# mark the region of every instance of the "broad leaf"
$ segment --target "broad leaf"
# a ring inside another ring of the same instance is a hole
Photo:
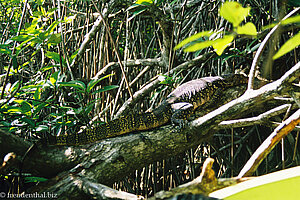
[[[238,34],[249,35],[255,36],[257,35],[257,31],[255,25],[253,23],[249,22],[247,23],[246,24],[242,26],[238,26],[237,28],[237,32]]]
[[[223,18],[232,23],[234,27],[237,27],[249,14],[251,8],[250,7],[246,8],[243,8],[241,4],[237,2],[225,2],[220,9],[220,14]]]
[[[208,37],[210,36],[215,32],[211,31],[204,31],[199,33],[198,33],[187,38],[182,41],[177,45],[175,46],[174,50],[176,50],[193,41],[203,37],[205,36]]]
[[[51,34],[48,40],[48,44],[50,44],[54,45],[58,44],[62,41],[61,36],[61,34],[57,33],[59,34]]]
[[[25,101],[24,100],[21,104],[21,107],[20,107],[22,111],[22,113],[23,113],[30,116],[31,111],[32,107],[32,106],[29,102]]]
[[[281,23],[284,25],[294,23],[299,23],[300,21],[300,15],[295,15],[297,16],[289,17],[289,18],[282,21]]]
[[[35,106],[33,114],[35,115],[39,113],[42,109],[48,107],[49,104],[45,103],[42,103],[38,104]],[[39,103],[38,101],[37,103]]]
[[[153,4],[153,0],[138,0],[134,3],[137,4],[145,5],[149,5]]]
[[[214,43],[214,41],[208,40],[207,41],[196,43],[192,45],[191,45],[184,49],[184,52],[192,52],[200,50],[208,47],[213,45]]]
[[[274,60],[280,57],[297,47],[300,43],[300,32],[298,32],[295,36],[291,38],[286,42],[283,45],[273,57],[273,61]]]
[[[60,55],[58,53],[54,52],[47,51],[45,55],[49,58],[54,60],[59,63],[60,63]]]
[[[36,126],[36,122],[31,118],[23,117],[25,118],[22,118],[19,120],[28,124],[33,128]]]
[[[214,41],[213,47],[218,55],[221,55],[225,49],[226,47],[230,45],[234,38],[234,36],[232,35],[226,35],[222,38],[218,39]]]

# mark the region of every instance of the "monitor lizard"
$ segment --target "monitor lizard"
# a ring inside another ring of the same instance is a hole
[[[50,135],[40,140],[42,144],[51,145],[79,145],[92,143],[104,139],[118,136],[132,132],[152,129],[166,124],[170,122],[181,127],[182,127],[189,116],[193,113],[195,109],[203,105],[217,95],[223,90],[229,87],[235,86],[247,83],[247,77],[239,74],[235,74],[233,75],[229,75],[225,77],[216,76],[212,77],[206,77],[189,81],[181,85],[171,92],[161,104],[152,111],[138,114],[129,114],[90,129],[86,129],[79,133],[66,135],[54,136]]]

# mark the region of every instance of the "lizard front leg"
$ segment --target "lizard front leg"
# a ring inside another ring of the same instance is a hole
[[[193,104],[186,102],[182,102],[178,103],[175,103],[171,105],[173,113],[171,119],[172,124],[174,125],[178,125],[179,127],[179,129],[184,128],[187,123],[187,120],[192,113],[194,112],[194,108]]]

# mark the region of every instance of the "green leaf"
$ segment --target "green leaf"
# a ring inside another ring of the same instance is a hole
[[[29,34],[35,34],[40,31],[36,30],[36,27],[39,22],[39,18],[34,18],[31,23],[30,26],[25,29],[25,31],[21,31],[21,33],[24,32],[22,33]]]
[[[20,106],[21,110],[21,111],[23,114],[30,115],[31,114],[31,110],[32,106],[29,102],[25,101],[24,100],[21,104],[21,108]]]
[[[55,21],[47,28],[46,33],[48,34],[52,33],[56,27],[59,23],[58,21]]]
[[[300,21],[300,15],[295,15],[297,16],[289,17],[289,18],[282,21],[281,23],[284,25],[294,23],[299,23]]]
[[[42,16],[44,14],[40,11],[34,11],[33,13],[33,17],[37,18]]]
[[[129,19],[128,17],[127,21],[131,21],[133,18],[147,10],[148,8],[144,6],[142,6],[138,4],[135,4],[131,6],[126,10],[130,11],[128,10],[134,10],[133,14]]]
[[[102,77],[98,80],[103,80],[109,77],[115,75],[113,74],[109,74],[107,75]]]
[[[71,56],[70,59],[70,64],[72,62],[77,55],[79,50],[78,48]]]
[[[48,44],[55,45],[59,44],[62,40],[61,35],[62,34],[57,33],[59,34],[51,34],[48,40]]]
[[[296,15],[298,16],[290,17],[288,19],[281,21],[281,24],[285,25],[293,23],[299,23],[300,21],[300,15]],[[269,25],[267,25],[262,27],[262,31],[263,30],[269,29],[274,27],[278,24],[280,23],[273,23]]]
[[[20,84],[19,80],[17,81],[12,85],[10,90],[11,90],[12,93],[17,89],[19,88]]]
[[[84,111],[87,116],[92,110],[95,105],[95,104],[93,101],[92,103],[85,107]]]
[[[48,179],[40,177],[25,177],[24,179],[26,183],[35,182],[44,182],[48,180]]]
[[[21,108],[9,108],[7,111],[7,113],[16,114],[21,114],[22,113],[21,110],[22,112]]]
[[[35,91],[34,96],[33,94],[33,99],[40,100],[41,96],[41,88],[37,88]],[[37,105],[37,104],[36,100],[34,103],[36,103],[33,105]]]
[[[108,85],[110,86],[105,86],[102,88],[93,92],[92,94],[94,94],[104,92],[110,90],[115,89],[119,87],[118,85]]]
[[[222,38],[218,39],[214,41],[213,47],[218,55],[221,55],[225,49],[226,47],[230,45],[234,38],[234,35],[226,35]]]
[[[102,80],[107,78],[115,74],[109,74],[105,76],[100,78],[101,79],[96,80],[92,80],[88,83],[87,88],[87,92],[90,93],[90,92],[94,87],[94,86]]]
[[[97,79],[99,80],[91,80],[87,85],[87,92],[90,93],[90,92],[94,87],[95,85],[101,81],[101,79]]]
[[[35,121],[34,121],[30,118],[25,117],[23,118],[22,118],[19,120],[28,124],[32,127],[34,128],[35,126]]]
[[[215,32],[211,31],[204,31],[199,33],[198,33],[187,38],[180,42],[179,44],[175,46],[174,50],[176,50],[193,41],[203,37],[205,36],[208,37],[210,36]]]
[[[18,46],[16,48],[16,55],[20,55],[18,54],[20,53],[29,46],[31,46],[31,41],[32,43],[35,39],[35,37],[34,37],[30,38],[30,39],[23,42]]]
[[[60,55],[58,53],[54,52],[47,51],[45,55],[49,58],[54,60],[59,63],[60,63]]]
[[[196,43],[192,45],[191,45],[184,49],[184,52],[192,52],[200,50],[208,47],[213,45],[214,43],[214,41],[208,40],[207,41]]]
[[[7,54],[7,55],[11,55],[11,50],[6,48],[1,47],[0,49],[0,53]]]
[[[44,108],[48,106],[50,104],[45,103],[41,103],[39,104],[36,106],[35,106],[33,115],[34,114],[35,115],[39,112]]]
[[[58,77],[59,71],[57,71],[53,73],[50,77],[50,81],[53,86],[54,86],[57,81]]]
[[[137,9],[141,8],[141,5],[137,4],[134,4],[132,5],[125,10],[127,11],[134,10],[135,11]]]
[[[52,65],[48,66],[44,66],[44,67],[39,70],[43,72],[44,72],[53,68],[54,66],[55,68],[55,65]]]
[[[145,5],[149,5],[153,4],[153,0],[138,0],[134,3],[136,4]]]
[[[14,70],[17,70],[18,68],[18,64],[17,60],[16,55],[13,55],[12,58],[12,65]]]
[[[262,31],[275,27],[278,23],[272,23],[274,24],[270,24],[262,27]]]
[[[29,35],[18,35],[20,36],[15,36],[11,38],[11,40],[16,41],[25,41],[33,38],[35,36]]]
[[[81,81],[77,80],[72,80],[74,81],[64,82],[60,82],[59,84],[60,86],[73,87],[76,89],[78,89],[84,91],[85,91],[86,87],[85,83]]]
[[[58,11],[58,8],[52,8],[47,11],[47,15],[50,16],[54,14],[57,9]]]
[[[24,101],[26,100],[18,99],[14,99],[13,102],[20,104]]]
[[[32,89],[44,87],[41,85],[26,85],[28,86],[23,86],[21,89],[21,90]]]
[[[250,35],[255,36],[257,35],[257,31],[255,25],[253,23],[249,22],[247,23],[246,24],[242,26],[238,26],[237,29],[237,33],[243,35],[241,34],[246,35]]]
[[[249,14],[251,8],[250,7],[246,8],[243,8],[241,4],[237,2],[225,2],[221,7],[219,12],[222,17],[233,24],[234,27],[237,27]]]
[[[300,32],[298,32],[295,36],[291,38],[286,42],[283,45],[273,57],[273,61],[274,60],[280,57],[297,47],[300,43]]]

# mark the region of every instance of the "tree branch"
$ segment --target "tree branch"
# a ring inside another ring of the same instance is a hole
[[[291,104],[284,104],[259,115],[255,117],[248,118],[242,119],[233,120],[223,121],[219,124],[219,129],[234,128],[249,126],[265,123],[267,119],[278,115],[284,112],[290,107],[291,107]]]
[[[240,172],[238,176],[239,178],[249,176],[251,176],[253,172],[257,169],[259,165],[263,160],[271,151],[278,143],[283,138],[290,132],[294,129],[297,124],[300,123],[300,109],[299,109],[292,115],[286,120],[281,123],[274,131],[260,146],[251,157],[243,168]]]

